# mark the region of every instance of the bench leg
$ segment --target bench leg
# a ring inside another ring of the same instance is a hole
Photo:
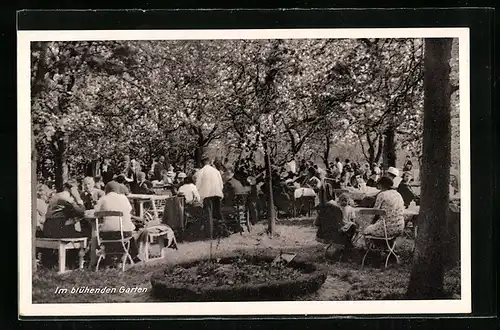
[[[165,253],[164,252],[165,245],[165,241],[164,237],[160,236],[158,238],[158,242],[160,250],[160,254],[161,258],[164,258]]]
[[[79,253],[79,269],[82,270],[83,270],[84,266],[84,260],[85,250],[84,248],[80,248]]]
[[[58,250],[59,266],[59,273],[64,273],[66,269],[65,270],[66,264],[65,266],[66,258],[66,253],[65,244],[61,242],[60,241]]]

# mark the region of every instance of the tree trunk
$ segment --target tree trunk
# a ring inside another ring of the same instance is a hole
[[[35,237],[37,225],[37,176],[36,172],[37,162],[37,152],[35,144],[35,139],[33,131],[31,131],[31,177],[32,211],[32,269],[34,273],[37,269],[36,262],[36,235]]]
[[[274,235],[275,229],[275,216],[276,218],[275,212],[273,194],[272,172],[270,154],[269,149],[267,143],[264,144],[265,154],[265,158],[266,174],[268,182],[269,189],[268,198],[268,232],[271,237]]]
[[[329,167],[329,159],[331,146],[330,145],[331,143],[330,136],[327,134],[326,133],[325,140],[326,138],[325,145],[326,143],[325,148],[323,156],[323,160],[325,165],[327,169],[331,169]]]
[[[56,139],[56,146],[54,152],[55,157],[54,158],[54,165],[55,185],[56,191],[62,191],[63,185],[68,179],[68,169],[66,155],[66,144],[63,137],[61,137]]]
[[[396,167],[396,159],[395,136],[395,130],[393,126],[390,126],[384,133],[385,137],[383,147],[383,163],[385,170],[389,167]]]
[[[198,145],[195,150],[195,158],[194,156],[195,166],[197,168],[201,168],[201,161],[203,154],[203,147],[199,147]]]
[[[377,152],[375,156],[374,161],[375,163],[379,163],[382,152],[383,146],[383,136],[384,135],[380,134],[378,136],[378,143]]]
[[[201,131],[201,129],[197,129],[197,145],[195,151],[194,161],[196,169],[197,168],[201,168],[201,161],[203,156],[204,150],[205,140]]]
[[[443,281],[444,265],[443,241],[446,228],[447,215],[449,208],[449,187],[451,152],[450,154],[451,138],[449,64],[451,53],[452,39],[436,39],[425,39],[424,80],[424,117],[422,165],[420,172],[422,193],[416,245],[413,260],[413,265],[406,297],[413,299],[435,299],[444,297]]]

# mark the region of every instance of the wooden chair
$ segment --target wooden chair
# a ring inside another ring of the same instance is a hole
[[[298,198],[293,201],[293,217],[297,217],[301,215],[303,213],[305,213],[307,217],[311,217],[315,206],[316,197],[314,196],[303,196],[299,198]]]
[[[399,256],[396,254],[395,249],[397,235],[392,236],[388,236],[387,233],[386,223],[384,217],[382,216],[383,225],[384,229],[384,237],[381,237],[369,235],[363,235],[366,242],[367,250],[362,260],[362,267],[364,267],[364,263],[367,255],[372,251],[383,252],[387,253],[385,264],[385,268],[387,268],[388,262],[391,255],[395,257],[398,264],[399,264]]]
[[[232,206],[223,206],[222,211],[224,219],[225,226],[232,232],[240,232],[241,235],[244,230],[244,227],[246,227],[249,233],[251,231],[250,216],[248,206],[248,194],[244,193],[242,194],[238,194],[234,196]]]
[[[244,225],[250,233],[251,230],[250,215],[248,205],[248,198],[249,198],[248,194],[240,194],[235,196],[235,206],[239,221],[240,225],[243,229]]]
[[[343,193],[349,193],[350,191],[346,189],[335,189],[333,190],[336,197],[337,197]]]
[[[108,256],[111,255],[121,255],[122,259],[122,271],[125,271],[127,261],[130,261],[131,264],[134,264],[133,260],[129,252],[132,237],[124,237],[123,224],[123,213],[119,211],[99,211],[95,212],[96,222],[97,240],[97,244],[99,248],[97,252],[98,258],[96,267],[96,271],[98,270],[100,262]],[[120,229],[120,239],[102,239],[99,230],[99,219],[105,217],[119,217]],[[115,250],[111,249],[108,251],[106,251],[106,246],[117,245],[117,243],[120,243],[122,249]]]

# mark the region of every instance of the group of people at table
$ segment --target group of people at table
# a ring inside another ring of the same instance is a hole
[[[55,191],[44,185],[39,185],[37,195],[38,226],[36,235],[40,237],[55,238],[91,237],[92,226],[86,221],[81,221],[88,210],[103,211],[122,211],[122,229],[126,237],[133,236],[130,253],[135,261],[139,261],[138,242],[144,238],[144,219],[139,216],[137,205],[133,208],[127,194],[155,194],[155,188],[165,188],[169,195],[183,196],[186,210],[201,222],[201,228],[207,238],[217,232],[217,224],[224,222],[225,214],[234,214],[237,196],[247,196],[244,200],[252,223],[257,222],[266,208],[267,194],[272,191],[278,209],[289,211],[290,199],[294,202],[303,197],[314,197],[317,206],[337,205],[342,209],[344,225],[341,232],[354,235],[358,226],[352,200],[357,200],[360,206],[385,209],[384,221],[389,234],[397,234],[403,230],[405,225],[403,214],[413,200],[418,203],[418,195],[413,192],[410,183],[412,179],[411,171],[404,171],[401,177],[397,169],[390,166],[384,174],[376,164],[366,165],[364,170],[358,165],[353,165],[347,160],[342,164],[338,158],[326,171],[311,162],[302,161],[299,167],[294,161],[285,165],[281,172],[275,167],[272,172],[272,186],[270,190],[263,170],[259,173],[249,173],[247,166],[214,166],[209,157],[202,157],[202,168],[193,170],[189,175],[181,171],[174,172],[173,167],[164,167],[164,158],[160,157],[147,174],[140,170],[136,162],[125,155],[123,170],[103,181],[103,176],[96,178],[88,176],[83,179],[80,188],[77,181],[69,181]],[[99,230],[103,238],[115,239],[120,236],[120,219],[116,217],[106,217],[100,222]],[[382,216],[365,228],[364,232],[375,236],[382,235]],[[345,189],[345,193],[335,196],[335,189]],[[328,213],[323,212],[318,218]]]
[[[130,248],[130,253],[135,263],[141,260],[138,247],[140,242],[147,239],[147,234],[148,229],[145,225],[145,219],[139,216],[140,212],[134,202],[135,196],[152,195],[156,193],[156,189],[161,189],[163,194],[183,197],[187,211],[204,219],[208,217],[208,221],[203,221],[202,230],[206,231],[211,229],[208,223],[212,223],[213,231],[213,217],[222,219],[221,212],[225,211],[231,213],[234,209],[234,200],[236,195],[249,192],[239,181],[234,179],[234,171],[228,167],[223,173],[211,166],[209,158],[204,156],[203,161],[204,166],[191,175],[180,172],[175,173],[172,168],[163,169],[159,172],[160,178],[150,177],[154,180],[148,180],[146,174],[141,171],[133,171],[130,176],[127,170],[114,176],[111,181],[104,184],[100,179],[87,176],[80,183],[75,180],[69,180],[55,191],[44,184],[39,184],[37,191],[37,212],[38,216],[36,236],[46,238],[69,238],[92,237],[92,223],[84,220],[96,221],[89,213],[100,211],[119,211],[124,215],[120,218],[111,216],[102,218],[99,223],[99,232],[101,239],[120,239],[122,230],[124,237],[132,237]]]

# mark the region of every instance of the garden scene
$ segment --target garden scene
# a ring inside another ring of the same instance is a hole
[[[116,41],[33,42],[31,51],[33,235],[33,303],[57,303],[218,301],[460,299],[460,183],[458,39],[351,39]]]

